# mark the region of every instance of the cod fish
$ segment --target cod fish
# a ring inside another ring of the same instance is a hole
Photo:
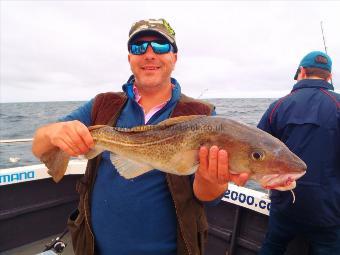
[[[234,174],[243,172],[248,173],[250,178],[255,180],[267,189],[290,190],[296,187],[296,180],[305,174],[306,166],[304,162],[293,153],[279,140],[267,133],[255,127],[227,118],[216,116],[193,115],[167,119],[157,125],[148,125],[131,128],[121,128],[102,125],[88,127],[96,145],[84,156],[88,159],[92,159],[105,150],[112,152],[110,158],[120,175],[126,178],[134,178],[154,169],[177,175],[189,175],[195,173],[199,165],[198,153],[200,146],[210,147],[216,144],[220,149],[224,149],[228,152],[229,164],[229,171]],[[59,149],[55,149],[44,154],[41,159],[49,169],[49,173],[57,183],[63,177],[70,157]]]

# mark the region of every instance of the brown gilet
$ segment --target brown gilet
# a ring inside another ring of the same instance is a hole
[[[208,226],[203,204],[194,197],[190,176],[180,176],[169,174],[166,175],[168,185],[175,207],[177,219],[177,255],[200,255],[204,253],[204,244],[207,237]],[[90,203],[91,192],[92,192],[101,157],[100,155],[88,162],[85,174],[77,183],[77,190],[80,195],[80,201],[77,210],[72,213],[68,221],[68,225],[72,238],[73,248],[76,255],[96,255],[94,235],[91,228]],[[127,100],[125,93],[121,92],[116,93],[110,92],[97,95],[94,101],[91,118],[93,126],[102,124],[114,126]],[[188,97],[182,94],[170,117],[193,115],[211,115],[214,107],[208,103]]]

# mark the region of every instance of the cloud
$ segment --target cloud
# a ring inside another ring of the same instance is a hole
[[[109,90],[119,90],[131,73],[127,60],[127,46],[128,30],[133,22],[144,18],[155,17],[165,17],[175,29],[179,48],[178,62],[173,75],[181,84],[184,92],[191,96],[197,97],[203,93],[204,97],[277,97],[290,90],[294,82],[292,78],[300,60],[308,51],[324,49],[319,22],[323,21],[327,44],[329,53],[333,59],[333,79],[335,83],[340,80],[339,70],[340,56],[340,37],[338,31],[340,3],[323,1],[303,2],[192,1],[181,2],[129,1],[124,2],[114,1],[2,1],[0,28],[1,63],[0,68],[1,102],[17,101],[86,100],[101,92]]]

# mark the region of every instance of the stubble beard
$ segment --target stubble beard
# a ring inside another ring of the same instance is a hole
[[[170,74],[169,76],[163,77],[148,76],[136,77],[135,86],[136,84],[137,88],[140,88],[144,90],[155,90],[160,89],[170,83]]]

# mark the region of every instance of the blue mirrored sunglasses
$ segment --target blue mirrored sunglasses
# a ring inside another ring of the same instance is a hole
[[[158,54],[162,54],[169,53],[171,50],[172,52],[174,51],[173,47],[169,42],[163,41],[139,41],[132,43],[129,46],[129,52],[134,55],[141,55],[145,53],[149,45],[151,45],[152,49],[153,49],[154,53]]]

